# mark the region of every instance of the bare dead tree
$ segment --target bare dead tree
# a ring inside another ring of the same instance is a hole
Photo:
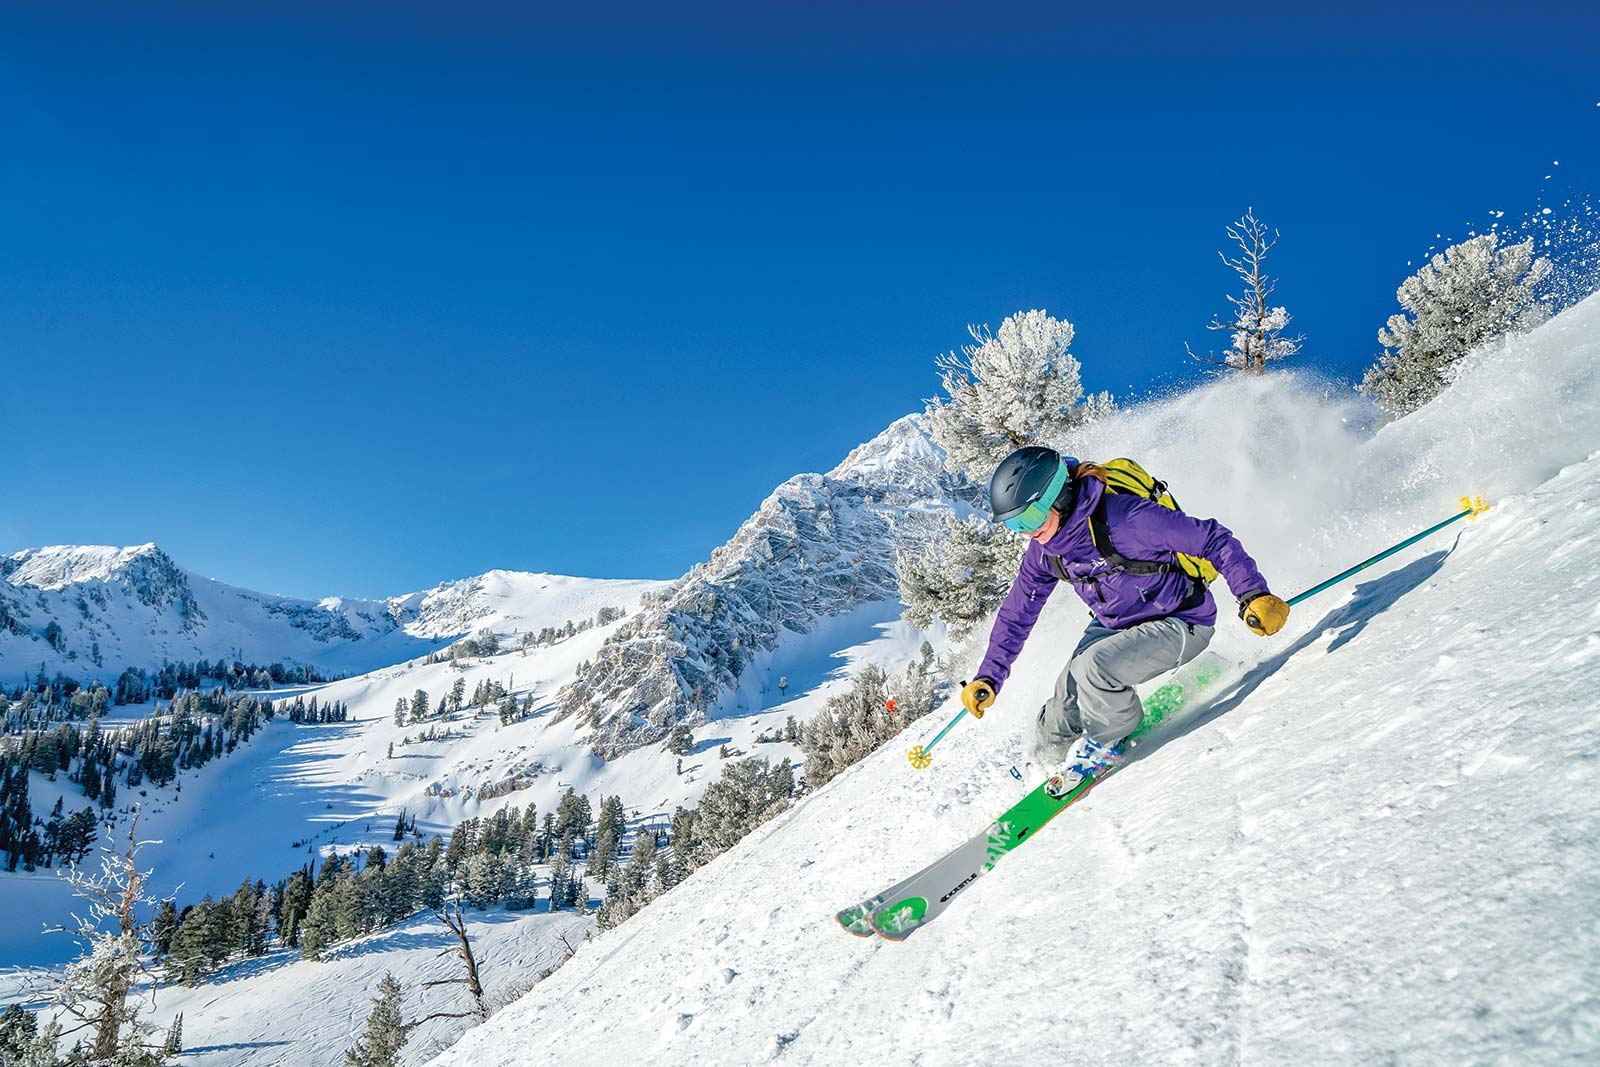
[[[471,1009],[464,1012],[434,1012],[406,1024],[403,1029],[407,1032],[428,1021],[439,1018],[473,1018],[482,1023],[489,1017],[489,1008],[480,979],[477,963],[466,928],[458,897],[445,900],[443,907],[434,912],[435,916],[456,938],[457,944],[440,951],[439,956],[455,955],[460,959],[465,972],[463,976],[437,979],[423,983],[423,988],[455,984],[464,985],[472,1001]]]
[[[140,808],[135,807],[125,850],[119,854],[110,844],[104,846],[98,874],[91,874],[78,867],[70,868],[65,875],[75,894],[87,902],[87,916],[74,915],[75,927],[68,930],[85,944],[84,956],[68,966],[51,1000],[74,1024],[62,1032],[63,1037],[82,1031],[90,1031],[92,1060],[109,1062],[130,1041],[155,1057],[162,1052],[163,1043],[148,1041],[155,1029],[139,1021],[142,1003],[129,1001],[139,981],[149,979],[149,1001],[152,1007],[159,978],[150,966],[155,941],[148,923],[139,918],[139,910],[159,903],[145,891],[151,871],[138,869],[139,850],[158,841],[137,839]],[[107,932],[106,926],[114,921],[116,933]]]
[[[1291,318],[1284,306],[1271,307],[1268,299],[1275,290],[1276,281],[1265,274],[1262,264],[1279,240],[1278,230],[1271,231],[1253,215],[1253,207],[1226,228],[1226,235],[1240,248],[1240,254],[1231,258],[1219,250],[1219,259],[1239,276],[1243,286],[1241,295],[1226,297],[1234,307],[1229,321],[1224,321],[1216,315],[1206,329],[1230,334],[1230,345],[1219,360],[1214,350],[1207,356],[1198,355],[1186,342],[1186,351],[1195,360],[1254,374],[1264,373],[1267,362],[1296,355],[1303,345],[1304,335],[1283,336]]]
[[[557,935],[557,939],[561,942],[565,950],[561,963],[564,964],[572,959],[578,951],[578,946],[573,944],[566,933],[563,932]]]

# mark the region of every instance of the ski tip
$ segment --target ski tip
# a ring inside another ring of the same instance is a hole
[[[836,920],[845,931],[861,938],[871,938],[874,933],[870,919],[872,911],[882,903],[881,899],[873,899],[835,913]]]
[[[874,933],[865,914],[847,920],[843,915],[835,916],[842,929],[854,936],[865,939],[870,939]]]
[[[903,941],[921,925],[928,908],[928,901],[922,897],[910,897],[876,909],[871,913],[869,920],[872,930],[883,939],[896,942]]]

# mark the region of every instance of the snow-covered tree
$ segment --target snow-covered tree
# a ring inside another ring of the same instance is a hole
[[[949,623],[952,636],[960,640],[978,623],[998,608],[1016,574],[1026,540],[985,519],[946,517],[946,537],[931,540],[923,550],[898,550],[896,556],[900,595],[905,608],[903,617],[912,627],[927,628],[936,617]]]
[[[597,922],[601,930],[611,929],[630,918],[654,899],[664,888],[653,883],[658,858],[655,834],[651,831],[642,831],[636,836],[629,859],[617,872],[597,913]]]
[[[555,854],[550,867],[549,878],[549,911],[555,911],[568,907],[575,901],[576,895],[573,884],[574,874],[569,849],[564,847]]]
[[[692,729],[686,724],[680,723],[673,726],[669,732],[666,746],[669,753],[680,756],[692,754],[694,746],[694,739]]]
[[[402,1020],[401,1009],[402,989],[391,973],[386,972],[379,984],[378,994],[368,1018],[366,1032],[345,1054],[345,1067],[400,1067],[399,1053],[408,1040],[407,1028]]]
[[[1276,281],[1265,274],[1262,264],[1279,240],[1278,230],[1271,231],[1255,216],[1251,207],[1246,214],[1228,226],[1225,232],[1240,250],[1235,257],[1219,250],[1219,258],[1238,275],[1242,286],[1240,294],[1226,297],[1233,306],[1227,319],[1215,315],[1207,329],[1229,334],[1230,344],[1219,359],[1214,351],[1207,356],[1201,356],[1185,345],[1191,358],[1248,373],[1264,373],[1267,363],[1296,355],[1303,346],[1304,336],[1285,336],[1291,317],[1284,306],[1272,306],[1269,299],[1276,287]]]
[[[1074,335],[1073,325],[1034,309],[1005,318],[998,332],[990,333],[987,327],[968,327],[975,342],[937,360],[946,397],[927,400],[932,437],[946,452],[946,469],[985,484],[1002,458],[1025,445],[1060,443],[1071,430],[1115,408],[1109,392],[1085,396],[1079,373],[1080,363],[1068,350]]]
[[[51,1002],[70,1023],[62,1032],[63,1038],[84,1031],[90,1062],[121,1067],[156,1067],[167,1059],[154,1027],[139,1017],[147,1002],[137,989],[139,981],[149,979],[149,997],[153,1000],[156,986],[154,937],[146,915],[157,901],[145,891],[151,871],[138,868],[138,853],[150,843],[137,838],[137,808],[123,852],[105,845],[98,874],[74,867],[65,874],[75,894],[87,903],[86,915],[77,916],[73,933],[84,947],[81,957],[66,967]]]
[[[0,1063],[10,1067],[60,1067],[57,1052],[61,1031],[61,1024],[53,1019],[41,1029],[35,1015],[15,1003],[0,1012]]]
[[[1550,304],[1540,296],[1539,289],[1553,269],[1549,259],[1535,256],[1532,238],[1501,248],[1498,235],[1490,233],[1457,244],[1436,255],[1396,290],[1403,312],[1390,317],[1377,338],[1386,351],[1366,373],[1360,387],[1392,416],[1402,416],[1428,402],[1449,384],[1455,364],[1471,350],[1507,334],[1536,326],[1550,315]]]
[[[867,664],[852,677],[849,689],[830,698],[824,708],[801,729],[800,746],[805,756],[805,777],[808,788],[818,788],[873,751],[911,723],[931,712],[938,702],[931,662],[915,659],[904,674],[891,679],[879,665]]]
[[[1040,444],[1062,446],[1074,430],[1116,409],[1109,392],[1085,396],[1076,359],[1069,350],[1074,334],[1072,325],[1037,309],[1007,317],[996,334],[975,326],[969,329],[976,343],[938,359],[945,397],[928,400],[931,437],[945,452],[945,468],[985,486],[998,463],[1017,448]],[[971,627],[997,606],[1014,578],[1024,541],[1010,533],[985,523],[948,518],[944,538],[933,537],[921,550],[897,553],[897,576],[908,623],[925,628],[934,617],[944,618],[960,632]]]

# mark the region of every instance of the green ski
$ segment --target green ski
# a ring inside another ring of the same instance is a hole
[[[857,936],[868,937],[875,933],[888,940],[900,941],[939,915],[953,898],[994,867],[999,859],[1028,839],[1053,818],[1087,794],[1111,773],[1084,780],[1062,797],[1052,797],[1041,783],[979,834],[925,868],[885,890],[835,915],[842,928]],[[1223,673],[1223,664],[1214,657],[1198,662],[1178,680],[1162,686],[1144,701],[1145,718],[1129,740],[1135,745],[1182,710],[1196,694],[1215,683]]]

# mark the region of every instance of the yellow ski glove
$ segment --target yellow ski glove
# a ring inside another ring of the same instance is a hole
[[[1254,631],[1262,636],[1273,636],[1281,629],[1289,617],[1290,609],[1286,602],[1274,595],[1264,592],[1254,592],[1240,599],[1240,618]]]
[[[988,678],[979,677],[970,682],[964,682],[961,697],[964,708],[975,718],[981,719],[986,709],[994,703],[995,697],[994,685]]]

